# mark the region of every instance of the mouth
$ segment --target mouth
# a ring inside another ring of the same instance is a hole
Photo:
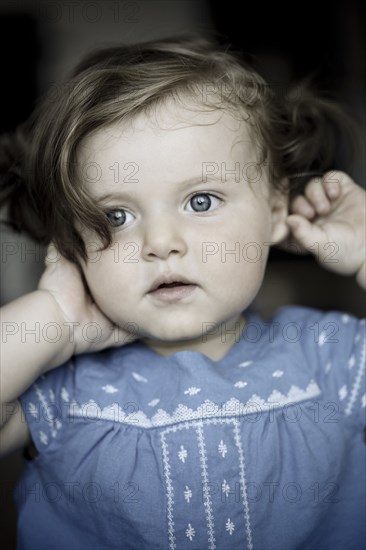
[[[165,274],[157,278],[148,292],[148,295],[163,301],[169,302],[183,299],[191,294],[197,287],[197,285],[182,276],[173,274]]]

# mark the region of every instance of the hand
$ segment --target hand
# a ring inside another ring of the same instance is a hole
[[[51,294],[58,306],[62,317],[66,323],[78,323],[74,327],[70,325],[70,331],[73,336],[73,355],[93,351],[99,351],[106,348],[120,346],[136,340],[137,336],[118,327],[104,314],[94,302],[87,286],[83,275],[80,269],[76,264],[69,261],[59,253],[52,242],[47,249],[46,268],[38,284],[38,290],[43,290]],[[91,323],[95,323],[101,337],[97,337],[97,331],[91,327],[86,339],[84,330],[86,325],[92,327]],[[95,342],[89,341],[95,338]]]
[[[356,275],[357,281],[364,289],[366,286],[366,191],[358,185],[345,173],[333,171],[327,173],[321,178],[315,178],[307,184],[303,195],[296,197],[290,206],[291,213],[286,220],[291,232],[291,236],[284,247],[291,250],[291,245],[299,248],[299,252],[307,251],[314,254],[321,265],[328,270],[345,275]]]

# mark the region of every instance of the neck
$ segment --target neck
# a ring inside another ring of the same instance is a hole
[[[143,343],[160,355],[167,356],[175,353],[179,351],[192,351],[201,352],[211,359],[215,361],[221,360],[241,337],[242,332],[246,324],[246,318],[241,314],[229,322],[224,322],[220,324],[214,332],[206,334],[204,339],[201,334],[200,338],[188,340],[169,342],[146,338],[140,339]]]

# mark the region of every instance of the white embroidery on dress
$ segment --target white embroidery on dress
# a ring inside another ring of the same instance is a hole
[[[244,455],[241,443],[239,427],[239,420],[234,420],[234,436],[235,440],[238,450],[239,455],[240,475],[240,483],[242,495],[244,509],[245,523],[246,527],[247,539],[248,550],[254,550],[252,539],[252,535],[250,521],[250,516],[247,493],[246,485],[245,462]]]
[[[185,429],[189,429],[197,427],[197,431],[201,466],[206,466],[205,474],[201,469],[201,476],[208,482],[208,477],[206,459],[206,452],[203,437],[202,426],[214,424],[212,425],[222,424],[233,425],[234,439],[239,455],[239,464],[240,492],[244,509],[244,517],[248,550],[254,550],[251,531],[249,510],[246,486],[244,457],[240,435],[240,423],[237,419],[229,418],[215,418],[198,421],[194,421],[186,422],[167,427],[160,435],[161,439],[166,493],[169,545],[170,550],[176,549],[176,545],[174,531],[174,494],[171,476],[171,470],[169,462],[169,453],[166,439],[166,435],[170,433],[175,433]],[[208,502],[203,502],[206,513],[206,522],[210,518],[214,521],[212,514],[207,514]],[[206,483],[206,489],[210,487],[209,483]],[[201,432],[201,436],[198,435],[198,428]],[[205,491],[202,496],[205,497]],[[204,483],[201,487],[205,487]]]
[[[319,339],[318,344],[320,347],[327,341],[327,335],[325,331],[322,331],[319,335]]]
[[[360,358],[359,368],[352,388],[349,401],[345,410],[345,414],[348,415],[350,414],[355,403],[359,392],[361,388],[361,380],[365,373],[366,363],[366,339],[365,337],[361,351]]]
[[[234,386],[238,388],[242,388],[246,387],[248,383],[245,381],[239,381],[234,384]]]
[[[185,449],[183,445],[180,446],[180,451],[178,452],[178,456],[180,460],[184,463],[186,458],[187,458],[188,454],[186,449]]]
[[[348,386],[344,385],[339,389],[338,393],[340,401],[341,400],[345,399],[345,396],[346,398],[348,391],[347,392],[347,387]]]
[[[227,448],[226,444],[224,444],[223,440],[221,440],[219,445],[218,446],[218,451],[222,456],[224,459],[227,452]]]
[[[222,483],[222,494],[223,492],[226,496],[227,499],[229,492],[230,494],[230,487],[225,478]]]
[[[272,377],[276,377],[279,378],[283,376],[284,375],[284,371],[280,370],[277,370],[272,373]]]
[[[53,404],[55,401],[55,395],[52,389],[49,389],[50,400]]]
[[[352,355],[349,360],[348,363],[348,368],[351,369],[353,368],[356,362],[355,357],[356,356]]]
[[[341,318],[341,319],[344,324],[348,323],[350,318],[348,314],[343,314]]]
[[[204,504],[207,523],[208,534],[209,550],[216,550],[215,538],[214,525],[214,520],[212,512],[212,505],[210,492],[210,488],[208,476],[207,463],[206,448],[204,438],[203,430],[202,426],[197,426],[196,431],[198,439],[199,452],[200,458],[201,467],[202,489],[202,495],[204,499]]]
[[[42,406],[42,417],[48,422],[51,436],[54,438],[57,434],[55,427],[58,429],[57,426],[61,422],[54,417],[54,409],[53,405],[49,405],[45,397],[37,383],[35,383],[34,386],[36,394]],[[40,438],[43,444],[48,444],[48,436],[42,431],[40,431]]]
[[[230,533],[228,534],[232,535],[232,533],[235,529],[235,526],[233,522],[232,522],[229,517],[226,523],[226,530]]]
[[[63,387],[61,393],[61,397],[65,402],[69,402],[69,394],[65,387]]]
[[[176,548],[175,538],[174,531],[173,510],[174,500],[174,491],[171,479],[170,470],[169,457],[169,453],[165,437],[166,432],[161,432],[160,436],[162,448],[164,473],[166,485],[167,507],[168,531],[169,542],[169,546],[170,550],[175,550]]]
[[[135,372],[132,372],[132,375],[136,381],[141,382],[147,383],[149,381],[146,378],[139,374]]]
[[[188,524],[188,528],[186,530],[186,535],[190,540],[191,542],[195,534],[195,530],[189,522]]]
[[[320,388],[313,379],[304,390],[295,385],[291,386],[287,394],[283,394],[277,390],[273,390],[266,400],[254,393],[246,402],[242,402],[232,396],[226,403],[216,403],[207,399],[194,410],[180,403],[171,415],[163,409],[158,409],[156,413],[150,418],[141,410],[128,415],[117,403],[113,403],[101,409],[94,399],[82,404],[73,401],[68,409],[68,416],[95,419],[104,419],[126,424],[133,424],[145,428],[170,425],[178,422],[215,417],[245,416],[253,413],[253,405],[256,410],[266,411],[283,406],[289,403],[299,402],[313,398],[321,394]]]
[[[28,406],[28,410],[30,414],[36,418],[37,418],[38,414],[38,412],[37,407],[33,404],[35,403],[30,402]]]
[[[152,400],[148,403],[148,406],[153,407],[155,407],[160,401],[160,399],[158,398],[156,398]]]
[[[45,445],[49,444],[48,443],[48,438],[46,434],[42,431],[39,432],[40,437],[40,441]]]
[[[35,392],[41,404],[43,405],[44,409],[48,411],[48,404],[41,390],[37,384],[36,383],[34,384]],[[48,416],[47,417],[48,419]]]
[[[184,391],[184,394],[189,395],[194,395],[198,394],[201,390],[200,388],[195,387],[191,387]]]
[[[190,488],[186,485],[185,487],[184,496],[185,500],[189,503],[191,498],[192,498],[192,492]]]
[[[252,364],[254,362],[251,360],[247,361],[245,361],[239,364],[238,366],[241,367],[246,367]]]
[[[118,392],[119,390],[112,385],[108,384],[104,386],[101,389],[105,391],[106,393],[110,393],[110,394]]]

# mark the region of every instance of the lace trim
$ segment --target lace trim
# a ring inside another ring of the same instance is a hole
[[[158,409],[154,416],[148,417],[142,410],[127,414],[118,403],[114,403],[101,409],[96,400],[91,400],[81,405],[74,401],[69,404],[68,417],[79,417],[97,420],[100,419],[112,421],[124,424],[136,425],[143,428],[150,428],[169,425],[179,422],[216,417],[226,417],[245,416],[262,411],[272,410],[291,403],[295,403],[313,398],[321,394],[320,389],[314,380],[311,380],[306,389],[302,389],[295,385],[291,386],[286,395],[275,389],[266,400],[254,394],[244,403],[233,397],[224,403],[219,404],[207,399],[194,410],[180,403],[171,415],[163,409]]]

